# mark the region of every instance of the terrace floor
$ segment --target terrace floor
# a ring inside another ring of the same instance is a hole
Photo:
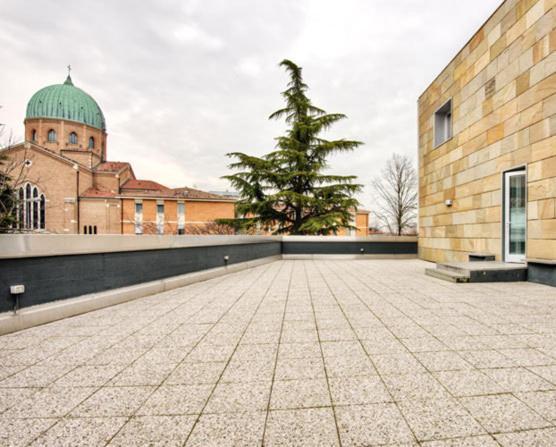
[[[221,446],[260,445],[412,445],[435,446],[556,445],[556,289],[529,283],[453,284],[425,276],[423,261],[362,260],[358,261],[281,261],[6,336],[0,337],[0,446],[109,445]]]

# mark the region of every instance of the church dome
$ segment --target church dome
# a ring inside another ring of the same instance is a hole
[[[74,86],[69,74],[64,84],[59,84],[48,86],[36,92],[30,100],[27,106],[26,119],[43,118],[49,118],[69,120],[85,124],[102,130],[106,130],[106,125],[104,116],[101,109],[92,97],[82,90]]]

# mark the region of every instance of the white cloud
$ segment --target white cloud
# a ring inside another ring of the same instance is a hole
[[[77,1],[35,2],[33,8],[18,0],[3,0],[0,18],[0,58],[4,63],[0,76],[2,90],[0,120],[21,136],[26,103],[35,91],[48,84],[63,82],[67,63],[72,63],[74,83],[95,97],[106,115],[109,134],[108,154],[111,159],[131,161],[138,177],[154,179],[170,186],[193,185],[207,189],[225,189],[221,176],[228,173],[226,152],[237,151],[260,154],[274,148],[274,138],[284,130],[284,123],[267,121],[268,115],[282,105],[280,94],[287,80],[277,63],[287,57],[302,65],[313,102],[331,112],[343,112],[350,118],[332,129],[331,136],[362,140],[366,144],[355,153],[338,155],[331,160],[331,169],[337,173],[358,175],[360,182],[368,185],[392,151],[417,156],[417,98],[500,2],[500,0],[342,0],[219,0]],[[364,204],[372,207],[372,194],[367,187],[361,198]]]

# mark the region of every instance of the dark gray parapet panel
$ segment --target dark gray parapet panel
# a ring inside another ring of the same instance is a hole
[[[280,241],[270,241],[244,244],[235,244],[114,252],[50,256],[10,258],[0,259],[0,312],[12,309],[9,286],[16,284],[25,284],[25,292],[20,299],[20,306],[25,307],[78,296],[204,270],[272,256],[278,256],[282,253]]]
[[[528,281],[548,285],[556,287],[556,261],[552,260],[548,260],[528,259]]]

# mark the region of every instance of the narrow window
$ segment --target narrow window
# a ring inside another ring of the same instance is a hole
[[[78,142],[78,137],[77,133],[73,132],[72,131],[69,135],[69,143],[73,145],[76,145]]]
[[[87,226],[85,224],[83,228],[83,233],[86,234],[88,234],[87,230]]]
[[[40,199],[40,229],[45,229],[45,198],[44,194],[41,194]]]
[[[54,129],[50,129],[48,132],[48,142],[56,142],[56,138],[57,138],[56,132]]]
[[[97,234],[97,227],[95,224],[93,227],[93,234],[97,235],[95,234]]]
[[[142,234],[143,232],[143,204],[140,202],[136,202],[135,205],[135,234]]]
[[[38,190],[35,186],[33,189],[32,206],[32,228],[35,229],[39,229],[39,214],[40,216],[39,209],[40,204]]]
[[[24,216],[25,204],[25,194],[24,189],[22,186],[19,190],[18,212],[18,229],[23,229],[25,220]]]
[[[159,234],[163,234],[164,232],[164,205],[162,204],[157,204],[157,223],[156,221],[157,227],[157,233]]]
[[[93,234],[92,230],[92,226],[90,224],[88,227],[88,232],[89,234]]]
[[[90,149],[94,149],[95,145],[95,142],[93,137],[91,137],[89,138],[88,147]]]
[[[25,188],[25,229],[31,229],[32,227],[32,216],[31,203],[32,205],[31,196],[31,185],[27,184]]]
[[[31,137],[31,141],[36,142],[37,140],[37,132],[34,128],[32,131]]]
[[[181,202],[180,201],[177,205],[178,209],[178,234],[184,234],[185,226],[185,203]]]
[[[441,107],[435,112],[434,120],[435,147],[441,145],[452,137],[452,102],[453,101],[449,100]]]

